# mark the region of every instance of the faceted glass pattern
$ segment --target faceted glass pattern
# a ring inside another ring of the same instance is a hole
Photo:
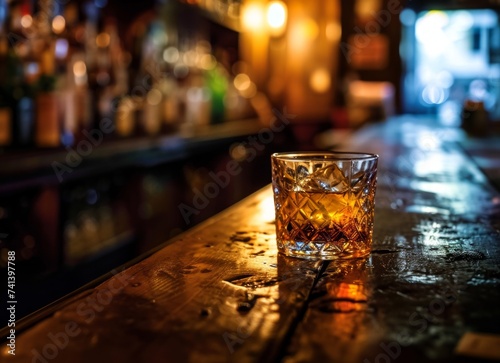
[[[332,152],[317,153],[313,152],[305,153],[278,153],[272,155],[272,178],[275,206],[278,250],[285,255],[313,259],[327,259],[356,258],[368,255],[371,249],[373,229],[374,205],[378,156],[373,154]]]

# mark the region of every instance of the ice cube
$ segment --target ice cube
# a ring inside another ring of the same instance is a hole
[[[296,182],[300,191],[314,191],[316,188],[316,184],[315,186],[314,181],[311,177],[312,174],[310,174],[308,168],[303,165],[299,165],[296,169]]]
[[[308,169],[305,166],[301,165],[299,165],[296,170],[296,177],[299,182],[310,176]]]
[[[317,170],[311,175],[311,179],[314,180],[317,187],[318,188],[323,191],[336,192],[346,192],[349,188],[348,180],[347,180],[342,171],[337,165],[333,164]]]

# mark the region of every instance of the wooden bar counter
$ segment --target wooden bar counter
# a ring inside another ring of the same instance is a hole
[[[112,273],[84,289],[18,322],[16,326],[15,356],[4,343],[0,357],[1,362],[137,362],[364,362],[476,362],[483,358],[500,358],[500,196],[455,140],[457,131],[437,127],[416,119],[399,118],[383,124],[374,124],[357,132],[339,148],[380,154],[373,251],[368,259],[334,262],[301,260],[278,255],[275,244],[274,213],[271,188],[267,187],[127,266]],[[4,338],[10,333],[3,329]]]

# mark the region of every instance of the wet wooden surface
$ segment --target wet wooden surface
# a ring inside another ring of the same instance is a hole
[[[380,154],[377,192],[373,251],[367,263],[330,264],[314,287],[306,315],[294,334],[285,362],[333,361],[338,362],[477,362],[479,358],[460,356],[453,352],[461,337],[467,332],[500,334],[500,196],[457,143],[464,138],[457,130],[431,127],[427,121],[402,118],[389,124],[372,126],[355,135],[337,148],[363,150]],[[500,350],[499,344],[494,349]]]
[[[378,153],[380,157],[373,252],[369,259],[341,262],[314,262],[283,257],[277,254],[274,233],[274,213],[270,186],[264,189],[171,242],[152,255],[113,275],[103,283],[42,312],[18,331],[15,357],[2,347],[1,361],[12,362],[120,362],[399,362],[448,362],[477,361],[454,353],[457,343],[466,332],[500,333],[500,196],[445,130],[401,122],[371,126],[354,135],[342,148]]]

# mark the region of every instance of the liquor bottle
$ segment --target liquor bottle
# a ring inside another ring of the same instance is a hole
[[[38,147],[56,147],[60,145],[61,139],[61,127],[59,115],[59,98],[55,88],[55,78],[53,74],[43,72],[38,81],[36,100],[36,114],[35,121],[36,125],[35,132],[35,142]]]
[[[62,124],[60,115],[61,104],[61,91],[56,89],[57,83],[55,51],[56,43],[51,31],[53,15],[49,10],[54,8],[49,7],[51,0],[47,0],[39,5],[43,6],[44,16],[39,16],[35,24],[37,31],[37,37],[35,41],[40,44],[35,51],[34,55],[40,71],[36,86],[35,140],[35,144],[39,147],[58,147],[61,143],[61,128]]]
[[[1,79],[3,94],[3,114],[4,118],[10,118],[10,131],[9,144],[13,147],[23,147],[27,146],[31,143],[34,120],[33,84],[36,79],[38,70],[37,65],[33,60],[30,40],[26,38],[25,31],[29,34],[29,28],[21,28],[22,19],[23,15],[29,15],[30,7],[24,4],[14,2],[3,8],[3,11],[6,16],[5,29],[2,23],[2,45],[0,46],[2,55],[1,65],[2,71]]]
[[[56,2],[52,24],[52,33],[54,47],[53,51],[54,55],[55,69],[54,73],[55,79],[55,88],[57,96],[59,100],[59,113],[61,133],[61,145],[67,147],[73,145],[75,142],[77,130],[77,98],[74,79],[73,75],[69,73],[69,68],[72,66],[71,61],[73,53],[77,48],[73,32],[77,13],[72,13],[70,4],[64,4],[60,2]]]
[[[116,135],[121,138],[130,137],[134,132],[136,128],[135,105],[133,100],[130,95],[123,95],[117,97],[114,102],[116,109],[113,120],[114,120],[115,124]]]
[[[11,128],[12,120],[12,114],[7,97],[7,96],[3,90],[0,90],[0,147],[9,146],[11,142],[12,138],[12,132]]]
[[[27,61],[22,68],[13,64],[11,68],[16,70],[17,75],[14,82],[12,108],[13,106],[13,144],[17,147],[26,147],[31,146],[32,142],[35,124],[35,102],[34,95],[35,87],[33,79],[29,75],[32,68],[34,73],[38,64]],[[20,60],[11,52],[11,62],[16,62]],[[26,60],[21,58],[21,62]]]
[[[90,69],[94,63],[95,38],[94,21],[94,11],[88,9],[82,10],[76,2],[67,2],[64,4],[63,15],[66,27],[65,31],[61,36],[68,42],[68,53],[64,62],[66,66],[66,90],[68,102],[72,104],[72,111],[68,109],[67,113],[72,112],[70,119],[66,119],[65,126],[69,135],[73,134],[73,143],[76,144],[85,138],[84,131],[92,128],[94,120],[94,101],[92,92],[89,85],[90,79]],[[88,38],[93,36],[93,44]],[[84,19],[85,12],[88,16]],[[71,141],[71,137],[68,137],[68,141]]]
[[[117,54],[119,50],[118,38],[115,19],[111,18],[105,18],[96,37],[97,52],[96,53],[96,74],[95,74],[98,91],[97,96],[98,101],[97,106],[97,112],[98,118],[96,121],[96,128],[103,119],[112,119],[114,110],[113,111],[114,104],[113,103],[119,93],[123,91],[117,84],[116,70],[118,66]]]
[[[115,79],[114,92],[115,96],[112,102],[112,119],[114,122],[115,130],[114,135],[120,138],[124,138],[132,136],[136,128],[136,118],[135,105],[129,91],[129,71],[128,67],[130,61],[129,54],[124,51],[119,43],[119,39],[117,33],[116,28],[110,31],[111,35],[110,43],[112,60],[112,68],[115,73]]]
[[[167,134],[168,133],[175,131],[178,125],[180,112],[179,105],[179,91],[177,83],[172,77],[166,77],[161,80],[159,84],[159,88],[162,93],[163,99],[162,103],[161,118],[164,124],[163,128]]]
[[[100,13],[99,9],[93,1],[84,2],[83,11],[85,19],[83,23],[83,35],[82,40],[85,69],[86,88],[85,92],[89,97],[91,108],[85,110],[90,112],[89,118],[85,121],[89,123],[80,125],[80,133],[82,136],[84,131],[89,131],[97,127],[101,118],[99,112],[99,104],[100,94],[102,89],[101,85],[102,79],[99,78],[98,57],[99,50],[97,42]]]
[[[9,146],[12,141],[12,111],[10,106],[11,95],[9,94],[9,90],[5,82],[7,79],[8,45],[6,36],[3,32],[3,26],[0,30],[0,79],[3,81],[0,85],[0,147]]]
[[[155,69],[154,57],[155,59],[155,49],[154,44],[150,36],[148,24],[153,18],[143,15],[134,21],[131,27],[129,42],[129,47],[131,56],[129,86],[129,93],[133,106],[133,113],[135,120],[135,129],[134,133],[138,136],[147,136],[156,128],[152,126],[157,120],[148,120],[146,114],[151,113],[147,101],[147,95],[151,90],[155,82],[155,78],[150,71]]]

